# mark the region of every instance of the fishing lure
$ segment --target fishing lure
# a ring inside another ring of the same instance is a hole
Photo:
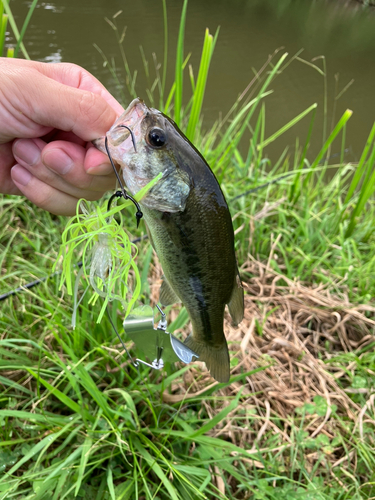
[[[198,354],[193,351],[173,335],[167,331],[167,323],[165,314],[157,304],[157,308],[161,315],[161,318],[156,329],[154,326],[154,310],[149,306],[142,306],[135,309],[125,319],[123,324],[125,332],[134,342],[138,348],[150,361],[150,363],[140,359],[135,360],[155,369],[159,370],[163,368],[166,362],[172,362],[181,361],[188,365],[195,358],[199,358]]]
[[[60,283],[60,290],[65,282],[68,293],[74,296],[74,305],[72,319],[72,324],[75,328],[78,306],[91,285],[94,292],[88,303],[95,304],[99,296],[104,299],[97,321],[99,323],[102,319],[108,303],[116,299],[120,302],[125,312],[125,316],[129,313],[140,293],[141,282],[139,272],[134,259],[137,253],[137,248],[130,240],[128,235],[124,229],[125,225],[121,211],[133,203],[137,208],[137,226],[143,215],[137,202],[162,178],[162,172],[139,191],[134,198],[127,194],[122,184],[108,150],[109,158],[118,178],[121,190],[112,195],[108,204],[90,204],[85,200],[80,200],[77,206],[76,217],[70,220],[62,236],[62,242],[58,258],[62,257],[62,271]],[[73,256],[78,252],[82,252],[82,266],[76,277],[74,289],[72,285],[73,279]],[[87,279],[87,287],[78,301],[78,289],[81,278]],[[132,269],[133,287],[132,293],[128,287],[129,273]],[[123,197],[122,202],[112,207],[113,199]],[[120,219],[118,223],[114,217],[117,214]]]
[[[132,202],[128,201],[111,208],[108,212],[106,203],[99,205],[90,204],[84,200],[79,200],[76,217],[71,219],[63,233],[59,256],[62,260],[62,272],[60,282],[60,290],[65,283],[69,294],[74,296],[74,305],[72,319],[72,324],[75,328],[78,306],[89,289],[93,291],[89,303],[94,305],[99,297],[104,298],[97,320],[98,324],[102,319],[107,305],[115,299],[119,301],[126,315],[129,313],[140,293],[141,287],[141,281],[138,269],[134,259],[137,253],[137,247],[130,240],[128,235],[124,229],[124,222],[121,212],[125,206]],[[77,254],[81,254],[82,265],[74,281],[74,258]],[[78,301],[79,284],[82,279],[86,282],[86,288]],[[117,223],[114,217],[115,213],[120,219],[120,223]],[[130,279],[132,283],[131,288],[129,284]]]

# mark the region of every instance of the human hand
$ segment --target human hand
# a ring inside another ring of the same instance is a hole
[[[11,194],[22,194],[38,206],[55,214],[66,215],[75,215],[77,200],[83,198],[90,200],[97,200],[107,191],[115,187],[115,177],[108,157],[96,149],[89,141],[105,135],[123,109],[99,81],[83,68],[69,63],[50,64],[9,58],[0,58],[0,192]]]

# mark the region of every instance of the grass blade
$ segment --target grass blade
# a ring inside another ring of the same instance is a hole
[[[17,41],[17,44],[14,51],[14,57],[18,57],[18,55],[19,49],[25,34],[32,15],[35,9],[38,2],[38,0],[33,0],[33,1],[28,10],[28,12],[22,27],[21,30],[20,34]]]
[[[225,418],[228,414],[238,406],[238,402],[241,395],[241,391],[239,391],[235,399],[232,400],[231,403],[217,414],[204,425],[191,435],[190,438],[193,439],[209,431]]]
[[[63,404],[69,408],[74,412],[80,414],[81,412],[81,407],[65,394],[58,389],[42,378],[30,368],[28,368],[29,373],[37,380],[43,384],[50,392],[52,394],[56,396]]]
[[[167,71],[168,49],[168,24],[167,11],[166,0],[162,0],[163,8],[163,15],[164,37],[164,46],[163,67],[163,71],[161,88],[160,103],[160,109],[164,108],[164,96],[166,81]]]
[[[93,443],[93,439],[88,436],[85,440],[83,445],[80,463],[78,470],[78,477],[75,490],[75,495],[76,497],[78,493],[82,483],[82,481],[85,471],[89,457],[91,448]]]
[[[180,500],[178,496],[174,487],[160,466],[156,461],[136,438],[133,442],[134,447],[140,455],[146,462],[150,468],[158,477],[168,492],[172,500]]]
[[[2,417],[4,418],[9,417],[22,420],[36,422],[43,424],[47,424],[47,421],[55,425],[65,425],[67,417],[63,416],[57,416],[51,413],[44,412],[44,414],[32,413],[26,411],[18,410],[11,410],[5,409],[0,411],[0,418]]]
[[[200,116],[208,75],[211,60],[218,34],[218,29],[216,32],[214,37],[210,34],[208,29],[206,29],[205,34],[198,77],[193,95],[193,103],[186,132],[187,137],[194,142],[194,137],[196,133],[196,128],[199,122]]]
[[[61,461],[59,465],[54,468],[53,469],[51,473],[46,477],[45,482],[46,482],[59,474],[61,470],[66,468],[67,467],[79,457],[82,452],[84,446],[80,446],[71,453],[69,454],[65,460]]]
[[[32,458],[41,451],[44,447],[48,446],[52,443],[54,439],[54,435],[50,434],[37,443],[29,452],[10,469],[0,480],[0,483],[7,479],[15,472],[25,463]]]
[[[362,153],[361,157],[349,188],[344,202],[345,204],[349,202],[352,197],[357,186],[361,178],[362,178],[365,167],[365,162],[370,149],[375,139],[375,123],[374,123],[371,130]]]
[[[107,473],[107,483],[109,492],[112,500],[116,500],[115,489],[114,491],[113,475],[111,466],[108,466]]]
[[[366,164],[367,166],[367,172],[362,184],[362,185],[358,201],[351,215],[349,224],[345,234],[346,239],[352,235],[356,225],[356,221],[357,217],[361,214],[365,207],[365,206],[369,199],[375,191],[375,143],[370,157],[368,161],[364,166],[364,172],[366,172]]]
[[[271,143],[279,137],[296,124],[308,114],[317,108],[317,104],[315,103],[302,112],[297,116],[291,120],[277,131],[268,138],[262,142],[258,144],[257,148],[258,148],[259,151],[262,147],[263,148]]]
[[[335,127],[323,145],[319,153],[312,164],[302,184],[302,190],[306,189],[308,182],[322,159],[334,140],[350,118],[352,114],[351,110],[347,109],[344,113]],[[299,193],[297,193],[295,197],[295,201],[299,198]]]
[[[334,140],[341,130],[346,124],[352,115],[353,112],[351,110],[347,109],[344,113],[339,121],[325,142],[321,150],[311,166],[311,171],[317,166],[324,156],[326,152],[331,145]]]
[[[44,453],[52,443],[56,440],[71,427],[75,423],[72,420],[56,433],[50,434],[44,438],[32,448],[29,452],[25,454],[23,458],[18,462],[0,479],[0,484],[6,477],[11,475],[21,467],[25,463],[32,458],[37,454],[39,454],[38,460],[35,465],[35,468],[38,468],[38,463]]]
[[[175,95],[174,106],[174,120],[179,127],[181,119],[182,100],[183,92],[183,80],[184,40],[185,29],[186,15],[188,0],[184,0],[181,16],[180,23],[177,46],[176,60],[175,75],[175,90],[174,97]]]
[[[0,1],[0,55],[4,54],[3,53],[5,42],[6,31],[8,19],[7,15],[3,13],[3,7]]]
[[[20,34],[19,32],[15,21],[11,10],[7,0],[2,0],[7,16],[8,14],[9,21],[15,37],[17,41],[20,40]],[[30,58],[21,39],[20,46],[21,49],[23,54],[26,59],[30,60]]]
[[[272,80],[276,75],[282,64],[288,55],[288,53],[284,53],[269,73],[266,79],[256,97],[249,103],[238,113],[221,140],[215,151],[214,163],[218,162],[218,158],[221,156],[220,162],[232,150],[237,146],[244,132],[245,131],[252,116],[256,110],[259,103],[264,97],[270,93],[267,89]],[[245,121],[242,121],[242,116],[248,111]],[[236,136],[234,140],[230,140],[232,135]]]

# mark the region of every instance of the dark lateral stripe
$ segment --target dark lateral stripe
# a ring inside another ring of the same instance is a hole
[[[205,292],[203,284],[200,278],[199,273],[195,274],[189,272],[189,285],[193,292],[194,293],[194,297],[197,302],[199,314],[200,321],[202,329],[202,333],[207,341],[211,341],[213,335],[210,318],[208,311],[208,305],[205,298]]]
[[[199,245],[196,245],[195,231],[186,223],[191,217],[186,210],[177,225],[181,248],[189,277],[189,282],[187,285],[192,291],[199,313],[199,317],[202,330],[201,333],[208,342],[212,341],[213,335],[210,317],[208,309],[207,299],[209,295],[207,290],[202,281],[203,277],[206,275],[206,271],[201,267],[201,260],[199,254]]]

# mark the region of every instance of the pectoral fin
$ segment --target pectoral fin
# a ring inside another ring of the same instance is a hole
[[[230,300],[228,304],[229,312],[231,316],[234,325],[238,325],[242,321],[244,314],[244,293],[239,275],[237,273],[232,293]]]
[[[177,303],[181,301],[174,291],[173,290],[168,282],[165,277],[164,275],[163,278],[163,282],[160,288],[159,301],[161,305],[166,306]]]
[[[163,173],[163,178],[152,187],[147,195],[143,198],[142,203],[149,208],[157,210],[161,212],[168,212],[173,213],[185,211],[186,201],[191,189],[190,184],[190,176],[185,172],[180,170],[174,169],[172,171]]]

